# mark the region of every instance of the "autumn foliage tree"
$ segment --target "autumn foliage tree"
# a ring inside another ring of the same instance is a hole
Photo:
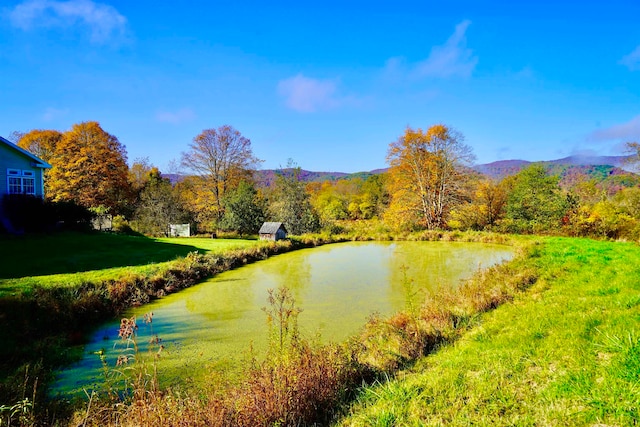
[[[73,201],[84,207],[95,207],[102,206],[113,209],[116,213],[126,204],[130,194],[130,187],[128,177],[127,155],[125,148],[116,137],[103,130],[98,122],[91,121],[73,125],[72,129],[64,133],[62,137],[55,147],[49,161],[52,165],[48,180],[49,197],[54,201]]]
[[[341,184],[343,188],[345,179],[334,183],[328,181],[321,183],[311,183],[314,184],[320,184],[316,191],[311,194],[311,202],[318,215],[324,227],[336,220],[340,220],[348,218],[348,206],[350,198],[348,194],[340,193],[338,187]],[[312,187],[317,187],[314,185],[307,185],[307,191]]]
[[[203,204],[214,207],[215,220],[219,220],[224,214],[223,198],[228,191],[235,188],[243,181],[250,181],[252,177],[252,172],[261,161],[252,154],[251,141],[231,126],[225,125],[215,129],[206,129],[194,138],[189,147],[189,151],[182,153],[181,165],[195,175],[199,179],[193,179],[185,188],[192,192],[192,196],[202,200],[193,200],[194,207]]]
[[[128,178],[131,186],[134,193],[140,193],[151,179],[161,174],[160,173],[157,167],[151,164],[148,157],[135,159],[129,169]]]
[[[464,199],[465,185],[467,177],[463,167],[471,164],[474,158],[470,147],[464,144],[464,136],[456,130],[441,124],[430,127],[425,133],[422,129],[415,130],[409,127],[397,141],[390,144],[387,159],[390,166],[389,173],[389,185],[391,196],[391,203],[386,217],[397,224],[416,224],[432,229],[445,227],[449,211]]]
[[[29,151],[46,162],[51,162],[55,154],[57,148],[63,137],[63,133],[55,130],[42,130],[36,129],[21,135],[20,139],[18,140],[17,145]]]
[[[55,130],[42,130],[38,129],[25,133],[16,133],[19,137],[16,142],[16,144],[34,154],[43,160],[53,165],[55,163],[54,154],[63,137],[63,133]],[[49,169],[44,169],[45,179],[45,194],[49,194],[49,177],[51,170]]]
[[[476,180],[473,184],[470,196],[471,200],[459,206],[452,211],[452,217],[455,221],[456,228],[480,230],[494,227],[504,215],[505,208],[508,195],[506,186],[502,181],[500,182],[485,178]]]

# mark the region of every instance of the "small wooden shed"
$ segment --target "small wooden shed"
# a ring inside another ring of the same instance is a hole
[[[271,240],[275,241],[287,238],[288,233],[282,222],[264,222],[262,226],[259,231],[259,236],[261,240]]]

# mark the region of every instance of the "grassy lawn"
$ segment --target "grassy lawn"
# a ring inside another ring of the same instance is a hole
[[[255,240],[196,238],[164,238],[158,239],[102,233],[58,233],[25,237],[0,237],[0,296],[19,291],[34,285],[53,286],[74,286],[83,282],[109,280],[129,274],[152,274],[169,266],[172,261],[193,251],[202,253],[223,252],[230,249],[247,247],[258,244]]]
[[[341,425],[368,426],[477,425],[636,425],[640,420],[640,248],[635,244],[563,238],[547,238],[534,261],[542,274],[536,285],[514,301],[486,314],[461,340],[419,361],[410,371],[401,373],[397,379],[365,389]]]

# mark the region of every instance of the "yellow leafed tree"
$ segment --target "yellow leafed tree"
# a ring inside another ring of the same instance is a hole
[[[55,152],[56,148],[62,139],[63,135],[61,132],[54,130],[41,130],[37,129],[22,135],[17,143],[17,145],[31,152],[46,162],[51,162]]]
[[[387,159],[390,166],[389,173],[389,186],[391,197],[391,203],[386,217],[392,224],[416,224],[432,229],[445,227],[449,211],[464,199],[464,187],[467,177],[463,166],[470,165],[474,158],[470,147],[464,144],[464,137],[460,132],[441,124],[430,127],[426,132],[419,128],[415,130],[409,127],[397,141],[390,144]]]
[[[53,201],[73,201],[85,207],[93,207],[104,206],[119,211],[126,203],[131,194],[128,173],[126,150],[116,137],[104,131],[97,122],[91,121],[73,125],[72,129],[64,133],[55,150],[50,160],[52,167],[48,180],[49,196]]]
[[[22,134],[20,138],[17,142],[17,145],[29,151],[50,164],[55,165],[55,152],[62,139],[63,135],[61,132],[54,130],[40,130],[38,129]],[[50,195],[50,189],[49,178],[51,173],[51,169],[45,169],[45,195]]]

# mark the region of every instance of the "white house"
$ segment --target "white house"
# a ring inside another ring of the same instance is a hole
[[[44,198],[44,170],[51,167],[51,165],[24,149],[14,144],[0,136],[0,218],[2,218],[2,200],[6,194],[22,194],[31,195]]]

